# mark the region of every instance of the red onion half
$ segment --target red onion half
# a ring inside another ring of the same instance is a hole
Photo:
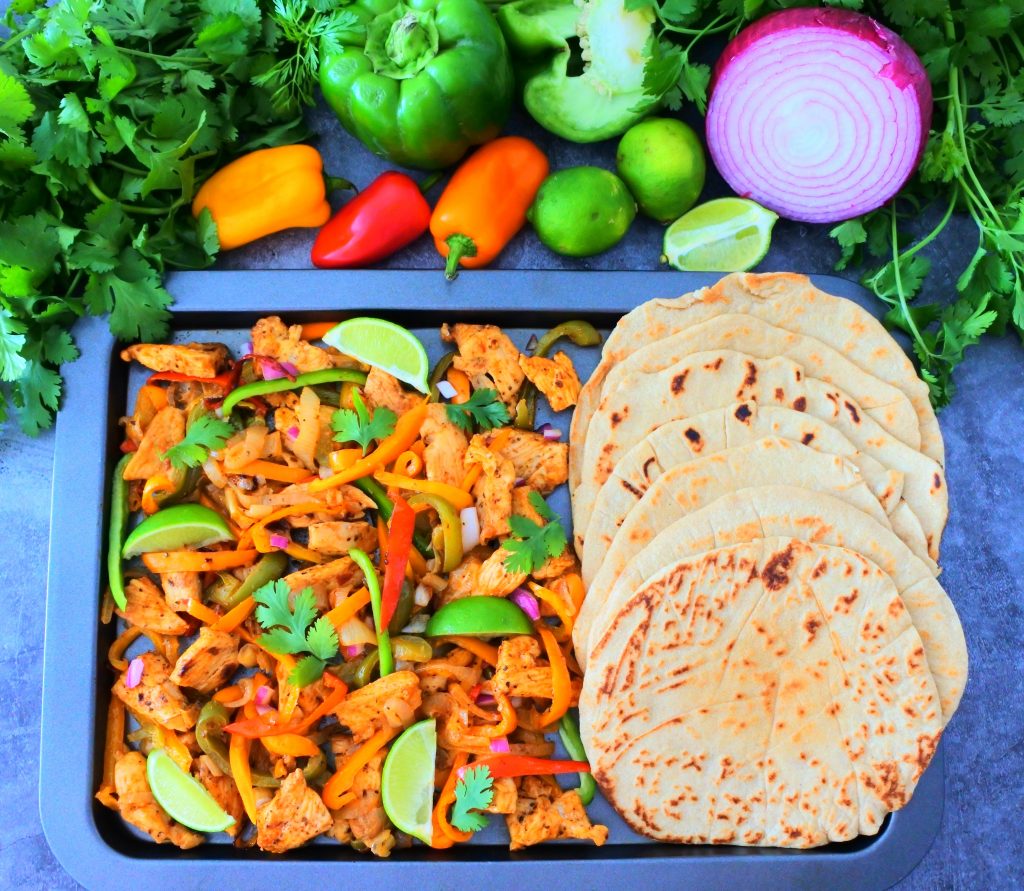
[[[842,221],[880,207],[898,192],[916,168],[927,141],[932,109],[932,90],[924,69],[914,51],[896,34],[865,15],[834,8],[795,8],[772,13],[742,31],[726,48],[713,70],[706,126],[708,148],[716,166],[733,190],[792,220],[818,223]]]

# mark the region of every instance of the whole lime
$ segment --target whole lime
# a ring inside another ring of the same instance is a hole
[[[678,218],[695,204],[704,186],[706,171],[704,150],[695,131],[680,120],[669,118],[648,118],[630,128],[621,139],[617,150],[616,161],[619,174],[629,187],[643,213],[661,223],[667,223]]]
[[[576,257],[592,256],[609,249],[622,239],[636,215],[636,204],[625,184],[613,172],[592,166],[581,166],[555,172],[543,182],[527,215],[542,242],[555,253]]]

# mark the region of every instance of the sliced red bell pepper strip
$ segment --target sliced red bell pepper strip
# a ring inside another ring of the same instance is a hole
[[[226,391],[234,388],[241,372],[241,363],[232,363],[232,366],[217,376],[210,378],[169,371],[161,372],[156,372],[149,376],[147,383],[152,383],[161,381],[168,382],[189,383],[193,382],[217,386]]]
[[[539,775],[551,775],[567,773],[590,773],[591,767],[586,761],[556,760],[531,756],[510,754],[501,754],[480,758],[462,770],[483,766],[487,767],[493,778],[517,777]]]
[[[382,628],[388,626],[398,604],[411,548],[416,515],[411,506],[400,496],[396,495],[389,527],[389,544],[385,559],[386,565],[384,583],[382,592],[381,621]]]
[[[227,725],[223,728],[227,733],[251,739],[286,734],[304,734],[324,717],[336,709],[347,695],[347,686],[326,672],[324,678],[326,683],[333,688],[331,692],[316,709],[300,721],[277,723],[277,712],[273,712],[254,718],[237,721]]]

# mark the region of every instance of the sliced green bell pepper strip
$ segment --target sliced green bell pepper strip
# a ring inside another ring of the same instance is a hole
[[[124,583],[123,567],[121,554],[127,532],[127,526],[129,515],[129,487],[122,475],[133,455],[127,453],[118,462],[114,470],[111,486],[110,505],[110,514],[108,531],[107,569],[110,592],[114,601],[121,610],[125,609],[127,605]]]
[[[228,746],[223,737],[223,729],[229,722],[228,710],[220,703],[210,699],[200,711],[195,730],[196,741],[202,750],[226,776],[232,776],[230,765]],[[309,759],[303,771],[307,782],[313,782],[326,770],[326,759],[322,753]],[[255,769],[251,772],[253,786],[264,788],[279,788],[282,781],[265,772]]]
[[[381,627],[382,597],[380,582],[375,568],[369,556],[360,549],[354,548],[349,551],[349,557],[354,560],[364,574],[366,584],[370,592],[371,606],[378,643],[381,677],[388,675],[394,671],[394,660],[389,633],[386,627]]]
[[[438,360],[431,372],[429,379],[429,402],[436,402],[440,401],[440,394],[438,390],[438,385],[445,377],[457,353],[456,349],[448,352]]]
[[[567,338],[576,346],[587,347],[599,345],[602,341],[602,336],[591,323],[581,320],[570,320],[548,330],[538,341],[532,356],[545,359],[557,342],[563,338]],[[520,429],[533,429],[536,418],[536,410],[537,388],[528,381],[524,386],[521,398],[517,402],[514,421],[515,426]]]
[[[443,570],[450,573],[459,566],[463,558],[463,543],[461,517],[452,504],[445,499],[437,495],[425,493],[418,493],[407,499],[411,508],[421,504],[427,504],[437,512],[442,526],[444,547],[443,562]]]
[[[565,714],[559,722],[559,735],[566,750],[571,759],[579,761],[589,761],[577,726],[571,715]],[[578,793],[583,806],[589,805],[593,800],[596,790],[596,782],[590,773],[579,773],[580,782]]]
[[[227,597],[223,605],[227,610],[241,603],[262,586],[283,577],[288,568],[288,556],[283,552],[278,551],[264,555],[236,589]]]
[[[398,635],[410,620],[415,602],[415,588],[407,578],[403,583],[400,593],[399,600],[388,627],[389,632],[394,635]],[[393,645],[396,639],[392,641]]]
[[[324,369],[298,375],[294,380],[287,378],[254,381],[236,388],[229,393],[220,407],[220,414],[226,418],[239,403],[253,397],[327,383],[348,381],[362,384],[366,381],[367,373],[352,369]]]

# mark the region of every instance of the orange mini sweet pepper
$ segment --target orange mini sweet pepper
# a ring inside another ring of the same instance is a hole
[[[232,249],[278,231],[295,227],[320,227],[329,219],[332,210],[326,199],[327,185],[324,178],[322,157],[312,146],[298,144],[258,150],[242,156],[214,173],[200,188],[193,202],[192,211],[197,218],[203,209],[209,209],[217,226],[219,243],[222,249]]]
[[[505,136],[488,143],[473,153],[454,174],[441,196],[431,218],[430,227],[438,252],[447,260],[445,274],[448,279],[455,279],[460,264],[467,268],[476,268],[488,265],[524,225],[527,211],[550,168],[547,158],[535,144],[520,136]]]

